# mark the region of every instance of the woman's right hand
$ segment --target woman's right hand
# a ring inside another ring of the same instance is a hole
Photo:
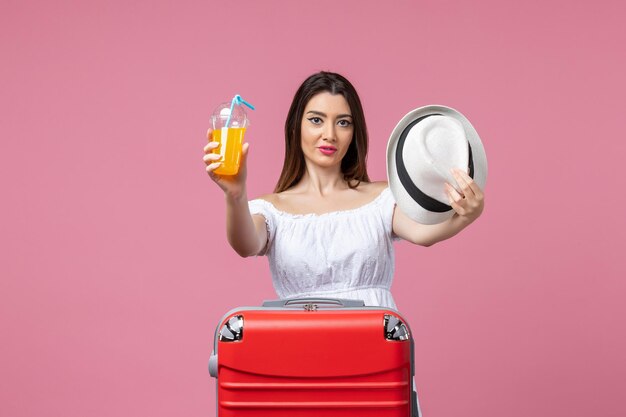
[[[209,176],[224,192],[228,196],[235,198],[245,196],[247,169],[247,163],[246,163],[249,144],[245,142],[242,147],[242,153],[239,170],[236,175],[228,176],[219,175],[214,172],[221,164],[221,155],[212,152],[220,146],[220,143],[212,140],[212,129],[207,130],[207,138],[210,142],[204,148],[204,155],[203,159],[206,166],[206,170]]]

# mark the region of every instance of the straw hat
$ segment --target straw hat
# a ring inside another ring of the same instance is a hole
[[[476,131],[469,121],[460,112],[448,107],[437,105],[430,105],[413,110],[403,117],[394,129],[390,137],[387,148],[387,172],[390,189],[399,208],[409,217],[422,224],[434,224],[443,222],[454,214],[445,191],[445,182],[460,190],[451,172],[452,167],[462,169],[470,175],[478,186],[484,189],[487,175],[487,161],[484,148]]]

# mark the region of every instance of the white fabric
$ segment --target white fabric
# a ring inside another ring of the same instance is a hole
[[[373,201],[355,209],[320,214],[292,214],[281,211],[265,200],[257,199],[249,202],[250,213],[264,216],[269,235],[265,253],[268,257],[274,287],[280,299],[314,296],[363,300],[367,306],[380,306],[397,309],[390,291],[393,277],[395,258],[393,244],[392,220],[395,202],[389,188],[385,188]]]

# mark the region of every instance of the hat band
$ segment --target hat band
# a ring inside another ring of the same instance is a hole
[[[403,131],[399,138],[395,157],[398,177],[410,197],[418,204],[425,209],[431,212],[440,213],[446,212],[452,210],[452,207],[432,198],[421,191],[415,184],[410,177],[405,167],[404,162],[402,157],[404,144],[410,130],[414,126],[419,122],[430,116],[442,114],[430,114],[421,117],[410,123]],[[468,141],[469,157],[468,165],[469,169],[469,176],[473,179],[474,171],[474,167],[471,147]]]

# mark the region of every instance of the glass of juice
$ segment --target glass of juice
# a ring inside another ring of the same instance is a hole
[[[221,162],[223,164],[214,171],[216,174],[223,175],[236,175],[238,172],[240,164],[245,127],[223,127],[215,130],[214,129],[212,135],[213,141],[219,142],[220,146],[214,150],[214,153],[219,153],[222,157]]]
[[[214,111],[211,117],[211,121],[213,130],[212,135],[212,140],[220,143],[220,146],[213,151],[213,153],[220,154],[222,165],[213,172],[219,175],[235,175],[239,172],[244,134],[249,125],[249,121],[243,104],[254,110],[254,107],[236,95],[230,103],[226,102],[219,105]]]

